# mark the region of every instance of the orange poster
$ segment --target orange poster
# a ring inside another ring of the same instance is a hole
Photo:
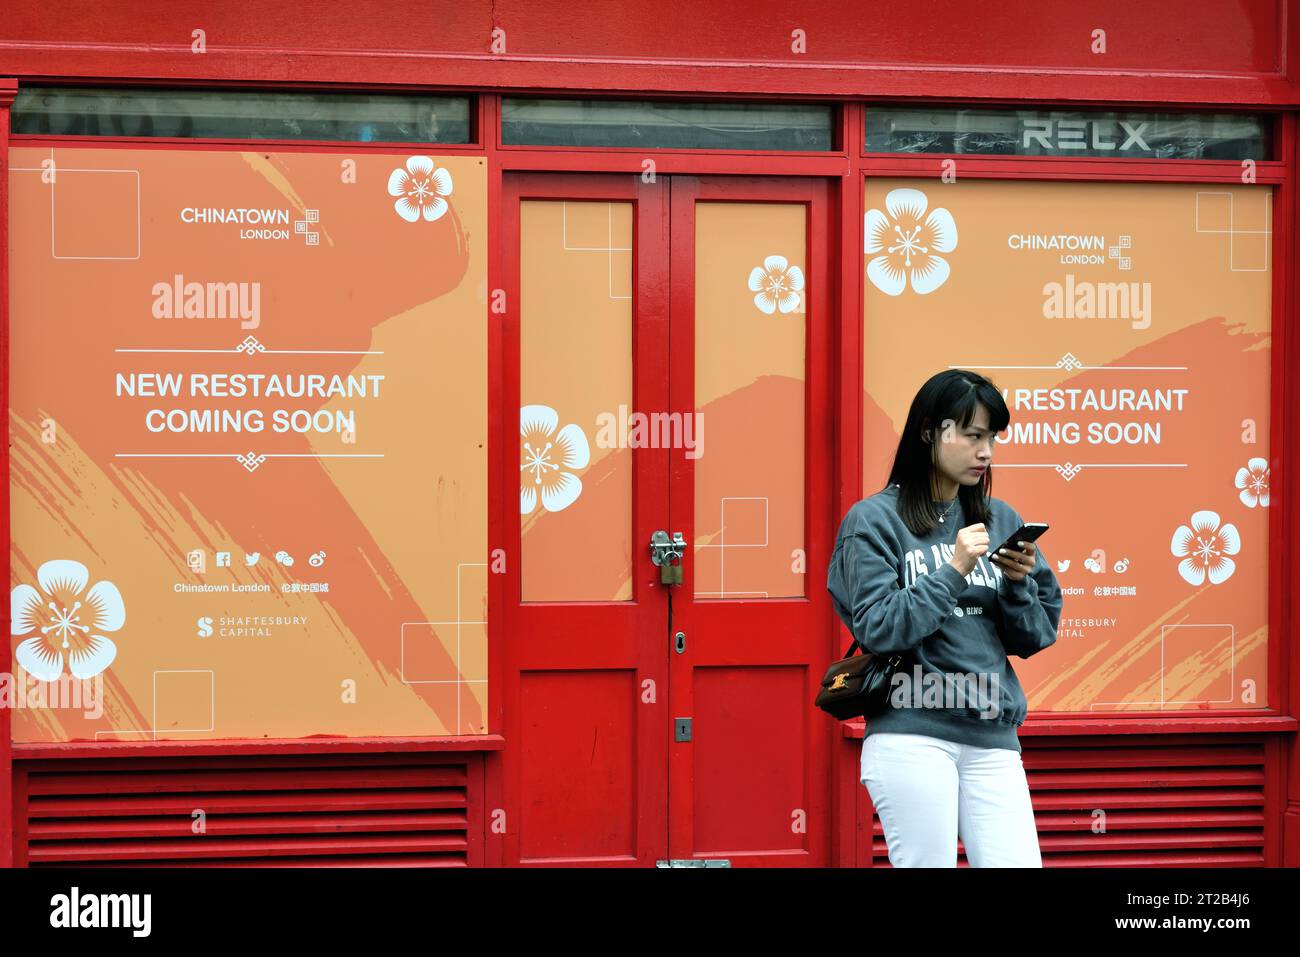
[[[11,151],[11,601],[14,674],[2,693],[14,707],[13,739],[24,742],[475,734],[487,731],[486,560],[486,185],[483,159],[448,156],[207,150],[18,148]]]
[[[905,180],[868,180],[864,235],[865,327],[864,496],[883,488],[910,400],[927,377],[946,368],[966,368],[988,376],[1005,396],[1012,420],[994,449],[993,492],[1026,518],[1052,526],[1038,545],[1062,584],[1064,603],[1056,644],[1017,665],[1033,710],[1078,712],[1240,709],[1268,706],[1267,661],[1272,193],[1266,186]]]

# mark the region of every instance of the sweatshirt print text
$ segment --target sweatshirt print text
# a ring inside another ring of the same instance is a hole
[[[867,652],[902,655],[903,663],[895,677],[888,710],[868,720],[867,734],[887,732],[923,734],[978,746],[1021,750],[1016,731],[1027,713],[1026,699],[1008,656],[1028,657],[1054,644],[1062,608],[1062,592],[1040,543],[1034,569],[1017,583],[986,556],[981,556],[965,578],[949,562],[954,553],[957,530],[971,523],[958,501],[944,524],[925,537],[913,536],[898,513],[898,488],[893,485],[855,504],[842,521],[828,572],[828,587],[837,614]],[[989,498],[989,547],[995,547],[1022,525],[1021,516],[1000,499]]]

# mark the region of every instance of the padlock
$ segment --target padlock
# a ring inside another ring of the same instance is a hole
[[[683,570],[681,562],[686,548],[686,543],[681,532],[676,532],[670,537],[665,530],[657,530],[651,535],[650,548],[652,562],[660,568],[661,583],[667,585],[679,585],[683,583]]]

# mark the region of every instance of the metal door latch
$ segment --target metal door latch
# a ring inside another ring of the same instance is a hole
[[[682,533],[674,532],[671,538],[665,530],[656,530],[652,535],[650,546],[652,563],[660,568],[661,584],[678,585],[683,584],[683,571],[681,563],[686,546]]]

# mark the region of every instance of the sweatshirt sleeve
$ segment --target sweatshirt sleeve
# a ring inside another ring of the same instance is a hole
[[[1004,573],[999,594],[999,603],[1002,613],[1001,639],[1007,653],[1027,658],[1055,643],[1063,604],[1061,589],[1045,555],[1039,546],[1035,565],[1022,581],[1016,582]],[[1018,528],[1022,521],[1018,515],[1014,517]]]
[[[868,520],[860,520],[845,532],[831,564],[828,585],[842,619],[849,625],[855,638],[867,651],[878,654],[896,654],[919,645],[924,638],[936,632],[952,610],[968,582],[947,562],[935,573],[920,575],[910,587],[900,587],[901,548],[884,535],[881,528]]]

